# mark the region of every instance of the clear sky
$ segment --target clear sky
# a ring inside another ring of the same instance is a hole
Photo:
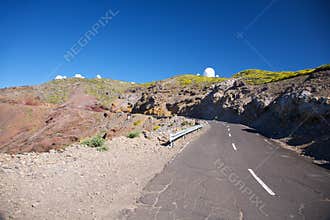
[[[103,77],[128,81],[143,82],[157,80],[184,73],[202,73],[205,67],[213,67],[221,76],[228,77],[242,69],[257,68],[271,70],[293,70],[313,67],[330,62],[330,0],[255,0],[251,1],[221,0],[186,1],[182,0],[131,0],[109,1],[32,0],[0,0],[0,25],[1,29],[0,48],[0,87],[37,84],[53,79],[58,74],[69,76],[79,72],[89,78],[101,73]]]

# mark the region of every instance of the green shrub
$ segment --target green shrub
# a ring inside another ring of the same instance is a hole
[[[153,127],[154,132],[155,131],[159,129],[160,127],[161,126],[157,125]]]
[[[140,120],[138,120],[134,122],[133,125],[136,126],[137,126],[143,122]]]
[[[97,148],[97,151],[103,152],[104,151],[108,151],[109,150],[108,146],[104,145],[102,145],[102,146]]]
[[[191,126],[194,124],[191,122],[187,121],[183,121],[181,124],[181,126],[187,126],[187,125]]]
[[[128,138],[132,138],[139,137],[140,133],[141,132],[132,132],[127,135]]]
[[[181,121],[181,126],[185,126],[189,124],[188,123],[187,121],[183,121],[182,123]]]
[[[104,146],[105,140],[106,139],[103,139],[100,135],[96,135],[98,136],[95,136],[91,138],[87,139],[83,141],[82,140],[82,144],[88,146],[88,147],[97,148],[97,150],[108,148]]]

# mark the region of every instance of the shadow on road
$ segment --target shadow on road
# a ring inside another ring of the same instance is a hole
[[[328,163],[326,164],[319,164],[317,165],[326,169],[330,170],[330,164]],[[330,215],[329,218],[330,220]]]
[[[305,155],[310,156],[318,160],[323,160],[330,161],[330,115],[321,117],[312,110],[306,115],[300,115],[295,112],[292,112],[288,115],[279,114],[276,110],[280,107],[277,101],[267,108],[258,108],[252,101],[250,106],[245,106],[246,110],[244,113],[240,114],[233,109],[219,107],[222,103],[213,103],[216,90],[214,90],[207,95],[198,105],[187,106],[180,110],[180,112],[173,106],[167,105],[168,109],[175,112],[179,115],[194,118],[210,120],[214,120],[215,119],[224,122],[237,124],[241,124],[251,127],[243,130],[252,133],[259,133],[267,138],[278,139],[285,139],[287,144],[291,146],[300,147],[304,146],[301,152]]]
[[[317,165],[323,168],[330,170],[330,135],[324,134],[320,135],[319,129],[315,128],[316,129],[305,128],[309,126],[307,122],[305,126],[298,126],[295,124],[286,123],[283,125],[278,125],[272,122],[260,124],[251,122],[247,122],[243,120],[239,121],[239,119],[233,120],[231,117],[230,120],[219,120],[226,123],[241,124],[251,127],[249,128],[242,128],[242,132],[243,131],[250,133],[258,133],[262,135],[267,138],[276,139],[286,139],[285,143],[290,146],[297,147],[301,149],[302,154],[313,158],[316,160],[323,162],[321,164],[315,163]]]
[[[258,133],[258,131],[254,129],[246,128],[241,130],[251,133]]]
[[[300,131],[298,127],[298,132],[295,134],[288,134],[290,135],[285,134],[279,135],[279,133],[273,134],[270,132],[262,132],[262,130],[253,128],[245,128],[241,131],[252,133],[259,133],[265,137],[274,139],[289,138],[286,142],[287,145],[296,147],[301,148],[303,154],[310,157],[314,158],[316,160],[323,161],[328,161],[328,163],[323,163],[321,164],[315,163],[319,166],[330,170],[330,147],[329,149],[330,143],[330,137],[320,137],[316,134],[310,133],[306,134],[305,131]]]

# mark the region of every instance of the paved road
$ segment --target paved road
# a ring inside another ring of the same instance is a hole
[[[330,172],[311,163],[304,158],[298,156],[293,152],[284,149],[243,125],[218,122],[210,122],[210,129],[198,139],[187,146],[180,155],[147,185],[139,201],[137,209],[132,212],[127,212],[123,218],[144,220],[153,219],[190,219],[281,219],[330,219]]]

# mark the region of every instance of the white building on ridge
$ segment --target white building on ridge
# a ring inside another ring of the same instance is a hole
[[[85,77],[80,74],[76,74],[75,73],[74,78],[79,78],[84,79]]]
[[[58,75],[55,77],[55,80],[66,79],[67,77],[66,76]]]
[[[213,68],[209,67],[207,67],[204,71],[203,76],[210,77],[215,77],[215,70]]]

